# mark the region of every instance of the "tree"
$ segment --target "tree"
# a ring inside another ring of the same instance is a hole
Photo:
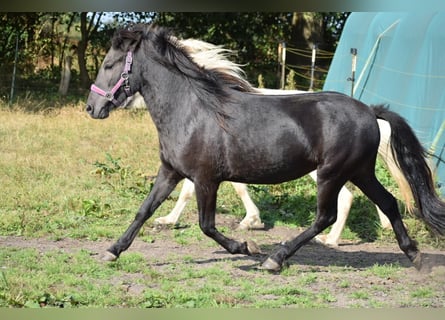
[[[311,13],[289,12],[279,13],[275,12],[269,13],[177,13],[158,13],[154,20],[161,25],[171,27],[183,38],[193,37],[224,46],[237,51],[236,61],[244,66],[248,79],[257,86],[260,73],[266,87],[279,87],[279,66],[277,56],[277,49],[280,42],[284,41],[290,46],[309,51],[315,43],[321,49],[333,52],[347,17],[348,13]],[[296,72],[296,80],[302,88],[307,88],[306,80],[308,76],[303,74],[310,71],[310,52],[301,56],[289,55],[289,64],[300,67],[304,71]],[[322,66],[326,69],[330,62],[330,58],[323,61]]]
[[[285,41],[288,45],[307,51],[316,42],[319,48],[333,52],[349,13],[311,13],[273,12],[259,13],[255,12],[241,13],[176,13],[134,12],[112,13],[85,12],[43,13],[33,13],[0,13],[0,70],[4,76],[0,77],[0,93],[5,97],[10,91],[11,77],[14,61],[16,39],[19,38],[19,57],[17,66],[18,84],[23,92],[39,89],[39,93],[56,93],[61,79],[61,71],[71,57],[72,61],[70,91],[78,92],[88,89],[110,45],[110,39],[117,28],[129,23],[154,21],[161,25],[172,28],[177,35],[184,38],[196,38],[216,44],[222,45],[237,52],[232,59],[243,66],[248,80],[254,84],[273,88],[279,85],[279,65],[277,50],[279,42]],[[306,56],[292,62],[293,57],[288,54],[289,63],[302,67],[301,71],[297,68],[295,79],[299,89],[307,89],[304,76],[311,59]],[[317,61],[317,67],[328,69],[330,58],[322,61]]]
[[[93,12],[88,18],[88,12],[80,12],[80,33],[81,37],[78,43],[77,48],[77,54],[79,69],[79,73],[81,85],[81,88],[88,89],[91,83],[87,67],[86,51],[87,51],[89,40],[92,34],[97,32],[100,25],[101,19],[104,13],[99,13]]]
[[[311,51],[314,47],[320,52],[322,50],[324,54],[319,53],[316,65],[316,70],[324,70],[324,72],[318,72],[314,76],[320,80],[325,77],[338,41],[349,13],[338,13],[330,12],[326,13],[308,12],[295,12],[288,16],[288,22],[290,27],[289,34],[290,35],[287,39],[288,46],[299,50],[287,56],[286,62],[291,68],[296,70],[296,82],[302,87],[306,89],[309,87],[310,79],[311,62],[312,58]],[[321,89],[321,85],[317,89]]]
[[[72,58],[71,56],[67,56],[64,60],[65,60],[65,63],[63,67],[62,67],[60,84],[59,85],[59,94],[62,96],[66,96],[68,92],[70,82],[71,78],[71,69],[72,63],[71,65]]]
[[[13,72],[16,50],[16,44],[17,38],[19,47],[17,65],[17,73],[18,75],[32,71],[33,67],[33,53],[36,47],[34,38],[41,14],[42,13],[30,13],[26,14],[16,13],[0,13],[0,74],[5,76],[0,76],[0,92],[3,97],[9,93],[11,80],[10,76]]]
[[[277,59],[276,52],[278,43],[284,38],[287,27],[285,18],[282,14],[272,13],[161,13],[156,16],[155,21],[161,25],[173,28],[178,35],[184,38],[196,38],[216,44],[223,45],[229,49],[235,50],[238,56],[234,57],[236,62],[242,64],[249,80],[257,86],[258,75],[262,74],[266,87],[272,87],[276,85]]]

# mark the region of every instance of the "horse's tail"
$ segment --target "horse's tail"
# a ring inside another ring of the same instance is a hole
[[[414,213],[414,200],[412,192],[409,184],[400,168],[398,163],[393,154],[391,147],[391,127],[388,121],[381,119],[377,119],[380,133],[380,142],[378,152],[382,159],[385,163],[392,177],[398,185],[399,191],[405,205],[406,210],[410,213]]]
[[[388,122],[391,128],[390,145],[393,162],[401,171],[408,184],[418,209],[418,216],[435,232],[441,235],[445,235],[445,203],[438,196],[435,190],[432,174],[429,166],[426,160],[427,153],[406,121],[396,113],[389,111],[385,106],[374,106],[372,108],[377,118],[382,119]]]

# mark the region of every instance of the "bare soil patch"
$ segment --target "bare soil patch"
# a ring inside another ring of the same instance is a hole
[[[425,267],[421,272],[417,271],[398,247],[396,241],[387,244],[363,243],[344,241],[336,249],[313,243],[303,246],[288,262],[289,268],[297,268],[296,275],[284,276],[256,270],[257,266],[262,262],[278,243],[301,232],[303,230],[279,226],[264,230],[242,231],[232,229],[227,236],[239,239],[254,239],[261,247],[263,254],[254,256],[232,255],[217,245],[212,245],[213,241],[204,237],[204,240],[185,245],[179,244],[174,240],[173,229],[149,230],[155,240],[150,244],[137,238],[127,252],[140,252],[147,259],[147,264],[162,274],[173,260],[183,261],[184,256],[198,268],[210,267],[217,262],[227,262],[220,265],[229,270],[233,277],[263,278],[288,285],[293,282],[297,283],[305,274],[316,273],[317,281],[308,284],[307,289],[316,292],[335,292],[335,298],[331,305],[335,307],[344,307],[368,305],[352,298],[355,293],[374,288],[366,300],[372,299],[374,304],[392,307],[419,306],[445,307],[445,252],[430,248],[422,250]],[[74,253],[81,249],[89,250],[99,260],[101,255],[113,242],[109,240],[93,241],[70,239],[55,241],[43,238],[35,239],[27,239],[20,236],[0,237],[0,247],[33,248],[41,252],[45,252],[61,250],[68,253]],[[400,265],[400,271],[395,276],[385,277],[365,272],[376,265],[386,265]],[[434,295],[415,303],[412,298],[412,291],[427,287]],[[123,279],[120,283],[127,285],[129,293],[139,294],[145,291],[143,287]],[[236,226],[236,221],[231,216],[219,215],[218,225]],[[341,287],[340,282],[349,284]],[[136,277],[129,274],[129,278]]]

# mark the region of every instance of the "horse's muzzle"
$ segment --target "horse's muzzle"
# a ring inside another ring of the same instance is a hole
[[[92,115],[93,111],[93,107],[91,105],[87,105],[86,108],[86,112],[91,115]]]
[[[108,117],[109,116],[109,112],[108,108],[103,107],[97,112],[95,112],[95,108],[92,105],[88,104],[87,103],[86,110],[86,111],[92,118],[97,119],[104,119]]]

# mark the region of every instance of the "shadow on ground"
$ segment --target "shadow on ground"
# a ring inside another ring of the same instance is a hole
[[[413,265],[403,252],[376,252],[350,249],[342,250],[343,245],[338,249],[324,246],[319,244],[310,243],[304,246],[293,256],[287,261],[287,265],[297,265],[313,267],[315,268],[332,266],[343,267],[348,267],[356,269],[365,269],[377,265],[398,265],[405,268],[411,268]],[[244,270],[256,269],[273,251],[277,245],[265,245],[261,246],[262,254],[252,256],[232,255],[222,249],[213,253],[222,256],[208,259],[196,259],[190,262],[198,264],[206,264],[228,259],[232,261],[254,261],[253,265],[243,266],[240,268]],[[441,266],[445,266],[445,254],[422,252],[422,257],[423,265],[422,272],[430,272],[432,267]]]

